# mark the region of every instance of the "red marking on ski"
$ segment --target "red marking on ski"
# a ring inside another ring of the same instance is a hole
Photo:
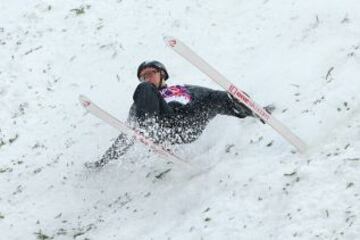
[[[91,102],[89,101],[82,101],[82,104],[85,108],[89,106],[90,104],[91,106]]]
[[[176,39],[171,39],[169,40],[168,41],[168,45],[172,47],[175,47],[176,43]]]

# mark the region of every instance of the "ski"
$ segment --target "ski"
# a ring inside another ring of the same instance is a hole
[[[142,133],[132,128],[127,124],[119,120],[98,106],[94,103],[88,98],[80,94],[79,99],[82,106],[89,112],[100,119],[104,121],[128,136],[132,136],[136,141],[140,142],[148,147],[155,152],[160,156],[168,160],[180,161],[183,163],[189,164],[186,161],[179,157],[169,150],[160,144],[156,143],[150,139],[145,137]]]
[[[266,111],[259,105],[257,104],[243,92],[243,91],[233,84],[214,68],[210,65],[202,58],[181,41],[173,37],[164,37],[164,41],[169,47],[196,67],[205,74],[211,79],[217,83],[222,87],[234,97],[253,111],[254,113],[275,130],[290,143],[297,148],[299,152],[304,153],[306,150],[306,144],[288,128],[282,123],[273,116]]]

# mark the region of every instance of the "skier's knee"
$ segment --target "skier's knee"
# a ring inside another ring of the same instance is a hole
[[[155,86],[152,84],[148,82],[144,82],[140,83],[137,87],[135,91],[139,91],[144,92],[144,91],[149,92],[147,91],[154,92],[156,90]]]
[[[136,89],[133,96],[134,101],[135,101],[139,98],[145,98],[148,96],[150,96],[157,95],[157,91],[155,87],[155,86],[150,83],[146,82],[143,82],[139,84]]]

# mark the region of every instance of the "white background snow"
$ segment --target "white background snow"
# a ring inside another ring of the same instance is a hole
[[[119,0],[47,1],[0,0],[0,239],[75,239],[79,240],[140,239],[215,239],[360,239],[360,78],[360,2],[356,0],[264,0],[242,1],[238,0],[192,1]],[[82,93],[120,119],[125,120],[132,100],[132,93],[137,84],[136,68],[143,60],[156,59],[165,63],[170,74],[169,84],[188,83],[220,89],[217,85],[166,46],[162,39],[165,34],[179,38],[262,105],[273,103],[278,107],[273,115],[286,124],[310,146],[308,153],[301,155],[270,127],[252,119],[242,120],[221,116],[212,121],[200,139],[191,145],[178,147],[178,153],[193,165],[190,170],[176,163],[171,165],[154,154],[150,154],[139,144],[126,155],[97,172],[86,169],[83,163],[99,159],[118,134],[116,130],[86,112],[78,102],[78,95]]]

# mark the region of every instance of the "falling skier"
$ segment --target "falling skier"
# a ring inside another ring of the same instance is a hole
[[[214,90],[198,86],[188,85],[166,85],[169,75],[164,65],[156,60],[142,62],[137,71],[137,76],[140,82],[133,95],[134,102],[131,106],[128,119],[128,123],[134,127],[140,129],[143,134],[157,142],[164,144],[175,144],[190,143],[196,140],[201,134],[211,119],[219,114],[243,118],[250,116],[257,117],[250,109],[235,99],[225,91]],[[101,167],[111,160],[116,159],[125,154],[129,148],[133,145],[133,141],[124,134],[120,134],[112,145],[105,153],[100,160],[96,161],[94,167]],[[270,113],[274,109],[272,105],[263,108]]]

